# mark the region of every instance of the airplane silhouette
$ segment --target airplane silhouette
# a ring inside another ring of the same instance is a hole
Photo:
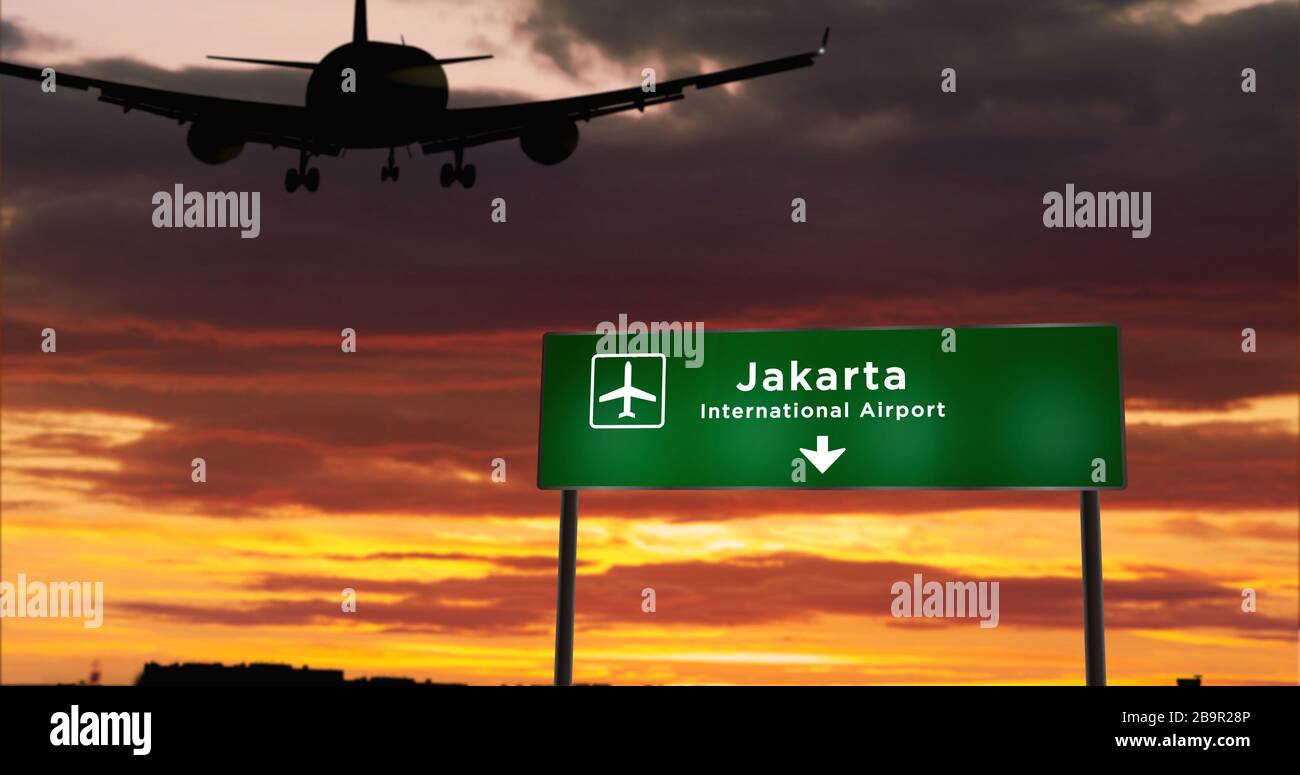
[[[628,360],[625,364],[624,376],[625,380],[624,386],[604,394],[599,397],[598,401],[602,403],[613,400],[623,399],[623,410],[619,413],[618,418],[630,417],[635,419],[635,415],[631,410],[631,402],[633,398],[657,403],[657,398],[652,394],[638,389],[632,386],[632,362]]]
[[[517,137],[527,158],[546,166],[562,162],[576,150],[579,134],[576,122],[683,99],[686,87],[700,89],[810,66],[826,49],[829,27],[816,51],[660,83],[650,92],[637,87],[554,100],[488,107],[448,109],[449,88],[443,66],[491,58],[485,55],[438,59],[417,47],[369,41],[365,0],[355,0],[353,40],[332,50],[319,63],[232,57],[209,58],[311,71],[303,106],[273,104],[181,93],[59,73],[54,84],[80,90],[99,89],[101,101],[191,124],[186,143],[197,160],[215,165],[233,160],[248,142],[298,149],[298,167],[286,170],[284,185],[290,193],[304,186],[309,193],[319,188],[319,169],[307,167],[311,157],[336,156],[348,149],[389,148],[387,164],[381,168],[381,181],[399,180],[393,149],[418,143],[426,155],[452,151],[454,163],[444,163],[439,180],[444,188],[458,182],[467,189],[475,185],[476,167],[463,162],[465,149]],[[41,69],[0,61],[0,74],[38,81],[46,80]],[[349,67],[355,90],[344,90]]]

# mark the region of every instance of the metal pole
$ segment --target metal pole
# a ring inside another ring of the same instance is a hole
[[[1084,603],[1086,681],[1087,686],[1106,686],[1106,673],[1100,516],[1099,493],[1095,490],[1081,491],[1081,536]]]
[[[554,682],[556,686],[572,686],[577,537],[578,495],[577,490],[563,490],[559,538],[557,607],[554,667]]]

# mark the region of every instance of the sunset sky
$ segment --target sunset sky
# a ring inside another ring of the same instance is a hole
[[[449,67],[453,107],[637,86],[647,65],[666,78],[806,51],[832,26],[830,51],[813,68],[695,94],[674,105],[582,124],[578,152],[556,168],[533,165],[512,141],[469,151],[479,179],[474,190],[438,187],[439,158],[398,150],[401,182],[380,183],[381,150],[320,160],[322,191],[285,195],[280,181],[297,154],[256,145],[221,167],[194,161],[175,123],[97,103],[91,94],[0,78],[0,274],[3,323],[0,578],[104,581],[105,625],[89,631],[77,620],[2,620],[0,681],[81,681],[97,662],[107,682],[131,683],[146,661],[277,662],[474,684],[551,681],[559,494],[535,488],[540,340],[543,331],[589,331],[608,319],[700,321],[716,329],[1106,322],[1122,326],[1130,487],[1101,497],[1109,681],[1166,684],[1195,673],[1210,683],[1297,683],[1297,490],[1297,4],[1171,0],[919,2],[913,0],[611,3],[598,0],[370,0],[370,36],[453,56],[493,53],[497,59]],[[625,683],[1083,683],[1078,495],[1071,492],[585,492],[581,495],[575,681]],[[300,104],[307,73],[209,62],[205,54],[314,60],[351,36],[351,1],[126,2],[6,0],[0,20],[0,58],[148,86]],[[1042,228],[1042,195],[1070,183],[1081,190],[1152,191],[1153,234]],[[1000,581],[1001,624],[891,618],[891,585],[917,573],[934,580]],[[262,234],[152,228],[152,194],[177,184],[199,191],[262,191]],[[807,199],[809,223],[790,223],[791,198]],[[957,68],[958,93],[939,93],[942,68]],[[508,223],[489,222],[492,198],[508,200]],[[1241,68],[1257,69],[1259,92],[1240,92]],[[342,328],[357,330],[358,353],[339,351]],[[192,458],[207,459],[208,482],[190,482]],[[58,353],[40,352],[43,328],[57,329]],[[357,590],[358,612],[340,612],[340,591]],[[489,480],[495,457],[507,460],[508,482]],[[1258,352],[1241,352],[1245,327],[1258,331]],[[643,588],[657,590],[657,612],[641,611]],[[1241,611],[1242,589],[1258,593],[1258,611]]]

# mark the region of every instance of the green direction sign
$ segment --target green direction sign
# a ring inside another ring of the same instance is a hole
[[[550,334],[544,335],[538,481],[540,488],[884,488],[1121,489],[1127,484],[1118,328],[1098,325],[1036,325],[969,328],[735,331],[705,332],[697,368],[671,352],[616,352],[600,334]]]

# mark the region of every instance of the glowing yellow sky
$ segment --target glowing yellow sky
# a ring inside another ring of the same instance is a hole
[[[552,634],[394,633],[340,619],[327,624],[250,627],[170,622],[113,610],[115,600],[238,608],[287,595],[247,588],[246,582],[266,573],[355,577],[360,608],[386,597],[365,591],[368,581],[411,579],[481,578],[490,571],[479,561],[340,562],[326,557],[393,551],[552,557],[555,549],[556,520],[426,515],[331,517],[297,511],[270,518],[240,520],[160,513],[83,496],[78,476],[109,461],[29,454],[33,435],[62,432],[94,435],[108,450],[158,429],[147,420],[112,415],[9,412],[3,417],[5,503],[2,552],[5,578],[102,580],[106,589],[105,626],[85,631],[78,621],[9,620],[4,623],[3,677],[6,682],[70,681],[83,677],[97,661],[109,682],[130,682],[144,662],[261,660],[343,668],[351,675],[400,675],[464,682],[547,682],[551,668]],[[1068,628],[898,626],[873,612],[729,627],[673,625],[675,600],[660,596],[657,611],[636,624],[579,626],[575,658],[578,680],[621,683],[816,682],[1068,683],[1081,681],[1082,632]],[[650,519],[628,520],[601,511],[599,498],[588,495],[581,518],[579,608],[582,613],[584,575],[613,566],[678,561],[717,562],[789,552],[852,560],[882,560],[955,567],[989,578],[1078,573],[1078,523],[1067,509],[1058,513],[973,511],[931,515],[885,516],[862,513],[771,514],[754,519],[681,523]],[[1113,582],[1136,576],[1132,569],[1153,565],[1187,567],[1261,588],[1260,611],[1287,617],[1295,612],[1295,542],[1245,536],[1216,542],[1160,529],[1168,518],[1196,516],[1226,525],[1243,520],[1295,531],[1294,512],[1234,513],[1229,520],[1213,513],[1103,510],[1106,578]],[[1201,673],[1214,682],[1294,682],[1296,644],[1215,628],[1146,631],[1114,628],[1107,635],[1112,682],[1169,683],[1177,675]],[[1226,419],[1252,423],[1271,418],[1292,396],[1250,404]],[[1195,421],[1195,414],[1152,412],[1145,419],[1177,424]],[[544,571],[533,578],[550,593],[555,576]],[[627,589],[627,606],[639,609],[639,589]]]

